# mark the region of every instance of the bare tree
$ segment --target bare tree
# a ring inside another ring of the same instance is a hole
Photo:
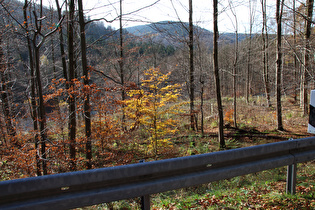
[[[62,23],[59,27],[59,42],[61,57],[62,63],[63,75],[66,80],[67,82],[69,78],[68,77],[67,69],[66,58],[65,47],[63,31],[63,27]],[[62,9],[59,4],[59,0],[56,0],[56,6],[59,20],[63,18],[62,13]],[[68,83],[66,83],[66,88],[68,85]],[[66,89],[68,89],[67,87]]]
[[[219,73],[218,52],[218,39],[219,35],[218,26],[218,2],[217,0],[213,0],[213,50],[213,66],[215,79],[216,89],[217,104],[218,108],[219,122],[219,129],[218,136],[220,147],[221,148],[225,148],[225,144],[223,128],[223,109],[221,97],[220,82]]]
[[[26,37],[28,49],[29,59],[29,65],[31,80],[31,115],[33,122],[33,128],[35,132],[34,143],[35,148],[36,152],[35,156],[36,164],[36,171],[37,177],[41,175],[40,159],[38,149],[39,149],[39,145],[40,137],[39,139],[38,120],[37,105],[36,96],[36,92],[35,73],[33,55],[33,50],[30,35],[29,33],[26,33]],[[24,25],[26,31],[28,32],[29,28],[28,23],[27,13],[27,10],[29,6],[28,0],[25,0],[23,9]]]
[[[234,53],[233,72],[232,71],[233,81],[233,107],[234,111],[233,115],[234,127],[237,128],[237,105],[236,88],[237,90],[236,83],[237,74],[238,62],[238,44],[239,46],[238,39],[238,21],[235,9],[233,5],[232,1],[229,1],[229,6],[235,21],[235,23],[233,23],[235,31],[235,36]],[[248,70],[247,78],[249,79],[249,72]],[[250,46],[251,44],[251,38],[250,39]],[[248,82],[249,85],[249,81],[246,82],[246,83]],[[251,32],[250,35],[251,36]]]
[[[124,0],[120,0],[120,9],[119,22],[120,26],[119,31],[120,40],[119,51],[120,56],[119,63],[120,74],[121,90],[121,95],[122,101],[124,101],[126,97],[125,88],[125,81],[124,62],[124,50],[123,29],[123,25],[122,21],[123,15],[122,1]],[[125,129],[125,120],[124,105],[121,106],[123,106],[122,111],[122,127],[124,131]]]
[[[69,75],[69,88],[74,90],[75,86],[74,82],[75,76],[75,72],[74,41],[74,24],[75,20],[74,17],[75,9],[75,5],[74,0],[70,0],[69,3],[68,25],[68,49],[69,69],[68,67]],[[76,102],[75,95],[69,93],[69,118],[68,127],[69,131],[70,153],[70,170],[76,170],[76,116]]]
[[[282,115],[281,96],[281,85],[282,65],[282,51],[281,47],[282,35],[282,16],[283,10],[284,0],[277,0],[276,9],[277,32],[277,49],[276,68],[276,100],[277,108],[276,106],[277,114],[277,129],[280,130],[284,130],[282,122]]]
[[[83,7],[82,0],[78,0],[79,14],[80,35],[81,43],[81,58],[82,62],[83,78],[83,82],[85,87],[89,87],[89,76],[88,72],[87,55],[86,44],[85,27],[85,23],[83,11]],[[92,155],[91,132],[91,114],[90,97],[89,90],[85,90],[84,105],[84,115],[85,125],[86,147],[86,155],[87,163],[86,165],[87,169],[91,169],[92,167],[91,163]]]
[[[262,30],[262,35],[263,47],[262,51],[263,55],[263,74],[262,72],[265,90],[265,94],[267,102],[267,106],[269,107],[271,106],[270,95],[269,73],[269,68],[268,59],[269,55],[268,51],[269,45],[268,31],[267,24],[267,11],[266,0],[261,0],[262,12],[263,17]]]
[[[246,76],[246,92],[245,94],[246,98],[246,102],[249,103],[250,87],[250,74],[252,69],[251,60],[252,52],[251,54],[252,46],[252,34],[254,22],[255,14],[255,10],[256,9],[252,8],[256,6],[256,1],[249,0],[249,20],[250,18],[249,27],[249,39],[248,50],[248,54]],[[252,3],[253,1],[253,5]]]
[[[32,114],[34,125],[34,129],[38,130],[37,126],[39,122],[39,132],[41,133],[35,135],[35,148],[38,148],[39,142],[41,146],[40,151],[40,155],[35,157],[40,159],[42,169],[42,174],[45,175],[47,174],[47,158],[46,147],[47,135],[46,112],[44,102],[43,90],[41,74],[40,67],[40,50],[43,45],[48,37],[58,30],[58,27],[46,33],[43,32],[43,20],[46,18],[43,15],[43,4],[42,0],[40,2],[38,6],[39,14],[39,18],[34,4],[32,10],[34,20],[33,28],[31,31],[28,26],[27,8],[29,8],[32,3],[25,0],[23,8],[24,23],[22,24],[14,17],[12,15],[3,4],[3,2],[0,2],[1,6],[5,9],[9,16],[11,16],[16,23],[25,31],[27,40],[30,57],[30,62],[31,76],[34,80],[32,78]],[[38,111],[33,111],[37,109],[35,98],[36,96],[38,99]],[[41,176],[41,172],[38,170],[39,165],[37,165],[37,174]],[[62,21],[60,19],[59,25]]]
[[[297,36],[296,31],[297,33],[296,24],[296,11],[295,13],[296,7],[296,0],[293,0],[293,44],[294,50],[293,48],[294,56],[294,77],[297,81],[297,76],[299,71],[298,68],[298,60],[296,52],[297,48],[296,47]],[[298,84],[299,83],[295,82],[294,89],[294,99],[295,103],[297,100],[297,96]]]
[[[313,12],[313,8],[314,0],[307,0],[306,7],[306,12],[304,38],[304,63],[301,76],[302,76],[301,81],[302,86],[303,84],[301,97],[302,99],[302,107],[304,115],[308,115],[308,88],[307,90],[308,82],[308,78],[310,67],[310,53],[311,47],[310,43],[311,29]]]
[[[196,119],[194,111],[194,102],[195,98],[194,94],[195,90],[194,73],[194,38],[193,19],[193,7],[192,0],[189,0],[189,40],[188,44],[189,48],[189,86],[190,92],[189,90],[190,98],[190,103],[191,127],[194,131],[198,126],[195,119]]]

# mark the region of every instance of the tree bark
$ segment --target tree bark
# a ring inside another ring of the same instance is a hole
[[[236,12],[233,10],[234,8],[232,4],[232,2],[230,2],[229,5],[230,5],[230,9],[234,17],[235,21],[235,26],[234,24],[235,32],[235,42],[234,53],[233,72],[233,110],[234,108],[233,117],[234,127],[237,128],[237,95],[236,97],[237,91],[237,81],[236,83],[237,77],[238,58],[238,44],[239,46],[238,39],[238,24]],[[247,74],[248,80],[248,88],[249,86],[249,65]],[[251,25],[252,23],[252,17],[251,19]],[[250,59],[250,53],[248,56],[249,56]],[[250,35],[251,37],[251,33],[250,31]],[[250,41],[251,43],[251,39],[250,37]],[[250,48],[249,46],[249,50],[250,52]],[[251,10],[251,5],[250,8]],[[248,61],[249,63],[249,60]]]
[[[252,41],[252,37],[253,19],[253,12],[251,4],[251,0],[249,0],[249,7],[250,23],[249,29],[250,27],[249,37],[248,54],[247,64],[246,79],[246,94],[245,92],[246,97],[246,101],[247,105],[249,103],[250,89],[250,81],[251,63],[251,57]]]
[[[277,0],[276,9],[277,32],[277,47],[276,52],[277,50],[276,69],[276,98],[277,108],[276,106],[277,114],[277,129],[282,131],[283,130],[284,130],[282,122],[282,114],[281,95],[281,85],[282,65],[282,51],[281,47],[282,35],[282,14],[283,10],[284,0]]]
[[[218,39],[219,35],[218,26],[218,0],[213,0],[213,27],[214,27],[213,34],[213,64],[215,80],[216,90],[217,104],[218,108],[219,122],[219,129],[218,136],[219,140],[220,148],[225,148],[225,144],[223,128],[223,110],[221,97],[220,82],[219,72],[218,53]]]
[[[296,7],[296,0],[293,0],[293,38],[294,56],[294,78],[296,81],[294,87],[293,93],[294,95],[294,102],[297,102],[297,91],[299,86],[298,83],[298,76],[297,76],[299,71],[298,70],[298,61],[296,51],[296,39],[297,41],[296,32],[296,11],[295,13]]]
[[[269,67],[268,60],[269,52],[268,54],[269,43],[267,26],[266,5],[266,0],[261,0],[262,9],[263,19],[262,34],[263,46],[263,53],[262,51],[263,57],[263,77],[265,92],[265,94],[267,102],[267,107],[271,107],[270,94],[269,74]]]
[[[61,24],[59,27],[59,42],[61,57],[62,63],[63,75],[67,82],[68,81],[69,81],[67,70],[66,58],[65,47],[64,39],[63,34],[63,27]],[[59,4],[59,0],[55,0],[58,14],[59,21],[60,20],[62,19],[62,12]],[[66,83],[66,90],[67,89],[68,83]]]
[[[306,115],[308,114],[308,94],[309,72],[308,72],[310,68],[310,53],[311,49],[310,40],[311,32],[311,28],[312,22],[311,24],[313,13],[313,8],[314,0],[307,0],[306,9],[306,16],[305,25],[304,42],[305,46],[304,51],[304,63],[302,71],[303,80],[301,82],[303,86],[302,97],[302,104],[303,114]]]
[[[195,119],[194,106],[194,98],[195,98],[194,94],[195,90],[194,77],[194,39],[193,20],[193,7],[192,0],[189,0],[189,44],[189,84],[190,92],[189,90],[190,96],[190,113],[191,119],[190,117],[191,125],[191,129],[194,130],[198,130],[195,128],[199,125],[196,125]]]
[[[41,176],[41,168],[40,164],[39,151],[38,152],[39,146],[39,141],[38,118],[37,108],[36,95],[36,91],[35,72],[34,67],[33,52],[31,40],[29,33],[26,33],[27,44],[28,48],[29,60],[29,64],[31,80],[31,114],[33,122],[33,127],[35,134],[34,141],[34,145],[36,153],[35,152],[36,168],[36,172],[37,176]],[[28,0],[25,0],[24,6],[23,9],[24,22],[24,26],[27,32],[28,32],[28,20],[27,16]]]
[[[126,98],[125,87],[125,81],[124,64],[124,58],[123,37],[123,33],[122,16],[123,16],[122,11],[122,1],[124,0],[120,0],[120,13],[119,20],[120,26],[119,30],[120,38],[120,49],[119,47],[120,53],[119,67],[120,69],[120,77],[122,89],[121,90],[121,96],[123,102]],[[122,105],[122,128],[124,131],[126,127],[125,123],[125,120],[124,105]]]
[[[38,47],[34,47],[35,63],[35,73],[36,77],[37,91],[39,99],[39,120],[41,147],[41,161],[42,165],[43,175],[47,175],[47,165],[46,161],[47,157],[46,152],[46,141],[47,137],[46,120],[46,112],[44,104],[43,93],[41,80],[40,65],[40,58],[39,49]],[[35,45],[36,45],[35,40],[34,38],[33,43]]]
[[[34,9],[33,13],[35,21],[35,28],[34,35],[32,40],[32,44],[34,53],[35,75],[35,80],[37,89],[38,105],[39,131],[40,129],[40,143],[41,147],[40,152],[40,160],[42,167],[42,171],[43,175],[47,175],[47,165],[46,161],[47,161],[46,147],[47,133],[46,116],[46,112],[44,103],[43,90],[41,79],[40,64],[40,49],[44,41],[44,37],[43,39],[39,39],[39,37],[42,31],[42,19],[38,19],[36,11]],[[39,9],[39,13],[40,17],[43,17],[42,10],[43,7],[42,0],[40,2]]]
[[[200,98],[200,106],[201,120],[200,124],[201,128],[201,134],[203,138],[204,136],[204,109],[203,111],[204,107],[204,83],[205,83],[202,73],[200,76],[200,80],[199,80],[201,85]]]
[[[91,116],[90,109],[91,111],[90,102],[90,90],[85,90],[84,107],[85,130],[86,142],[86,157],[87,161],[86,165],[87,169],[91,169],[92,167],[91,161],[92,159],[92,154],[91,133]],[[82,61],[83,77],[83,82],[85,87],[89,87],[89,77],[88,70],[86,46],[85,29],[85,23],[83,11],[83,7],[82,0],[78,0],[79,14],[79,20],[81,39],[81,57]]]
[[[70,90],[75,88],[74,82],[75,76],[75,70],[74,49],[74,17],[75,7],[74,0],[70,0],[69,4],[68,27],[68,45],[69,73],[69,86]],[[70,92],[69,95],[69,118],[68,127],[69,131],[70,153],[70,170],[75,171],[76,169],[76,102],[75,95]]]

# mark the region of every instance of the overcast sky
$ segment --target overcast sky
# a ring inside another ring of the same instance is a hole
[[[123,13],[128,15],[124,15],[124,27],[128,27],[137,25],[141,25],[153,22],[169,20],[174,21],[178,21],[179,19],[184,22],[188,22],[188,0],[161,0],[157,2],[157,0],[147,0],[143,1],[137,0],[123,0]],[[91,19],[98,18],[105,18],[108,20],[114,20],[119,14],[119,0],[83,0],[85,11],[85,15],[91,17]],[[212,22],[212,8],[213,0],[193,0],[193,17],[195,24],[211,31],[213,27]],[[238,0],[240,1],[231,0],[234,11],[237,16],[238,26],[238,32],[244,33],[249,31],[249,0]],[[224,0],[219,3],[219,8],[220,12],[219,17],[219,28],[220,32],[235,32],[235,18],[232,14],[228,0]],[[257,11],[255,12],[256,18],[256,24],[259,25],[260,21],[260,0],[250,0],[253,8]],[[46,6],[49,5],[55,5],[55,0],[44,0]],[[118,20],[110,24],[114,29],[119,27]],[[59,0],[60,3],[65,0]],[[274,16],[274,14],[270,14],[270,16]],[[146,6],[153,5],[150,7]],[[269,2],[274,2],[273,0]]]

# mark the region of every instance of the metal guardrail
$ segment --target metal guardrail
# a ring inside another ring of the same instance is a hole
[[[279,167],[309,161],[315,159],[315,137],[300,139],[242,148],[184,157],[113,167],[82,171],[35,177],[5,181],[0,182],[0,209],[68,209],[143,196],[148,197],[148,195],[197,185],[230,178]]]

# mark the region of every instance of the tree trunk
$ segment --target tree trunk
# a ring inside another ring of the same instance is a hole
[[[124,101],[126,97],[125,88],[125,81],[124,64],[123,38],[123,33],[122,16],[122,1],[124,0],[120,0],[120,15],[119,19],[120,27],[119,31],[120,33],[120,58],[119,63],[120,73],[121,87],[122,85],[121,95],[122,101]],[[125,122],[125,118],[124,105],[122,105],[122,127],[124,131],[126,128]]]
[[[218,54],[218,39],[219,35],[218,26],[218,2],[217,0],[213,0],[213,24],[214,29],[213,32],[213,64],[215,80],[216,90],[217,104],[218,108],[219,122],[219,129],[218,136],[220,147],[221,148],[225,148],[225,144],[223,128],[223,110],[221,97],[220,82],[219,73]]]
[[[84,102],[84,113],[85,125],[86,145],[86,155],[87,163],[86,165],[87,169],[91,169],[92,167],[91,163],[92,155],[91,133],[91,128],[90,99],[90,90],[86,90]],[[89,78],[87,62],[86,42],[85,33],[85,22],[84,18],[82,0],[78,0],[79,12],[79,22],[80,26],[81,42],[81,57],[82,61],[83,77],[83,82],[85,87],[89,86]]]
[[[66,80],[65,87],[67,91],[66,91],[68,94],[69,86],[69,79],[67,69],[66,57],[65,48],[64,37],[63,32],[63,28],[62,23],[59,27],[59,44],[61,57],[62,65],[62,70],[64,79]],[[59,20],[62,19],[62,12],[61,8],[59,4],[59,0],[55,0],[57,9],[58,17]],[[62,124],[61,126],[63,141],[63,146],[64,154],[66,154],[66,146],[64,134],[63,130],[64,128]],[[69,100],[65,100],[68,104],[69,106]]]
[[[36,45],[36,39],[34,39],[33,42],[34,47],[35,63],[35,70],[36,80],[37,90],[39,101],[39,120],[41,148],[41,161],[42,165],[43,175],[47,175],[47,165],[46,161],[47,157],[46,152],[46,141],[47,137],[46,120],[46,110],[45,110],[43,94],[41,79],[40,66],[40,58],[39,49]]]
[[[196,125],[195,119],[194,106],[194,92],[195,90],[194,85],[195,87],[194,80],[194,40],[193,21],[193,7],[192,0],[189,0],[189,44],[189,75],[190,101],[190,113],[191,119],[190,117],[191,125],[191,129],[196,130],[198,130],[195,128],[199,125]]]
[[[306,12],[307,14],[305,22],[304,45],[305,43],[304,54],[304,60],[303,71],[302,76],[303,74],[303,79],[301,82],[303,86],[303,90],[302,97],[303,98],[302,102],[303,106],[302,105],[303,110],[303,114],[306,115],[308,114],[308,92],[309,74],[308,72],[310,68],[310,54],[311,48],[310,41],[312,20],[313,8],[314,0],[307,0],[306,8],[307,10]]]
[[[41,80],[40,63],[40,51],[41,43],[44,41],[42,40],[38,42],[38,36],[40,35],[42,27],[42,20],[37,18],[37,16],[36,11],[33,11],[34,16],[35,20],[35,28],[36,28],[34,36],[32,41],[34,53],[35,69],[35,77],[36,81],[39,112],[38,111],[39,120],[40,138],[41,152],[40,159],[41,157],[42,168],[43,172],[42,170],[43,175],[47,175],[47,165],[46,160],[47,162],[46,145],[47,133],[46,116],[46,112],[44,103],[43,92],[42,84]],[[42,10],[43,5],[41,0],[40,3],[40,17],[43,17]]]
[[[44,104],[43,92],[41,80],[40,63],[40,49],[42,42],[43,44],[44,39],[39,39],[39,37],[42,31],[42,19],[38,19],[36,11],[34,9],[33,13],[35,21],[35,26],[34,35],[32,41],[32,45],[34,53],[35,75],[35,81],[37,89],[38,105],[38,118],[40,135],[40,143],[41,147],[40,152],[40,160],[42,167],[42,171],[43,175],[47,175],[47,165],[46,160],[47,162],[46,145],[47,133],[46,116],[46,112]],[[41,0],[39,6],[40,17],[42,17],[42,9],[43,5],[42,4],[42,0]],[[27,6],[27,1],[26,4]]]
[[[267,102],[267,107],[271,107],[270,94],[269,76],[269,72],[268,55],[269,57],[268,50],[269,46],[268,31],[267,27],[266,4],[266,0],[261,0],[262,9],[263,17],[262,37],[263,43],[263,78],[265,90],[265,94]]]
[[[75,76],[75,70],[74,49],[74,20],[75,22],[74,15],[75,9],[74,0],[70,0],[69,6],[68,33],[68,48],[69,70],[69,86],[70,90],[75,88],[74,82]],[[69,120],[68,127],[69,131],[70,153],[70,170],[75,171],[76,169],[76,101],[75,97],[76,96],[71,93],[69,93]]]
[[[246,94],[245,92],[246,97],[246,101],[247,105],[249,103],[250,89],[250,81],[251,63],[251,55],[252,41],[252,37],[253,19],[253,12],[251,4],[251,0],[249,0],[249,6],[250,24],[249,40],[248,51],[247,67],[246,76]]]
[[[233,110],[234,108],[233,117],[234,127],[237,128],[237,95],[236,97],[237,91],[237,81],[236,83],[237,75],[238,57],[238,24],[236,12],[235,13],[234,8],[231,1],[229,4],[230,5],[230,9],[234,17],[235,21],[235,26],[234,24],[235,32],[235,42],[234,53],[233,72]],[[248,68],[248,75],[247,73],[248,81],[248,88],[249,86],[249,65]],[[252,23],[252,17],[251,18],[251,25]],[[251,6],[250,4],[250,8],[251,10]],[[250,31],[250,35],[251,37],[251,33]],[[249,50],[250,52],[250,48],[249,46]],[[250,57],[250,53],[248,56]],[[250,15],[252,16],[252,14]],[[250,39],[251,41],[251,38]]]
[[[29,34],[30,33],[26,33],[27,44],[28,48],[29,58],[29,64],[31,80],[31,114],[33,122],[33,127],[35,134],[34,141],[34,145],[36,153],[35,152],[36,166],[36,172],[37,176],[41,176],[41,171],[39,153],[38,148],[39,150],[39,141],[38,118],[37,108],[36,95],[36,90],[35,73],[34,66],[33,53],[31,41]],[[24,6],[23,9],[24,22],[24,26],[27,32],[28,32],[28,20],[27,16],[28,0],[25,0]]]
[[[251,31],[250,29],[249,39],[248,56],[247,64],[246,81],[246,103],[249,104],[250,88],[250,80],[251,64],[251,53],[252,37],[251,39],[252,35]]]
[[[201,134],[203,138],[204,136],[204,109],[203,111],[204,103],[204,82],[205,84],[204,80],[202,73],[200,76],[200,80],[199,80],[201,85],[200,100],[201,100],[200,105],[201,121]]]
[[[238,54],[238,33],[236,29],[235,48],[235,55],[233,67],[233,105],[234,111],[233,113],[234,127],[237,128],[237,98],[236,94],[237,94],[236,80],[237,72]]]
[[[276,69],[276,98],[277,108],[276,106],[277,114],[277,129],[280,130],[284,130],[282,122],[282,116],[281,97],[281,83],[282,63],[282,51],[281,47],[282,35],[282,15],[284,0],[277,0],[276,9],[277,32],[277,50]]]
[[[62,62],[63,75],[67,82],[69,80],[67,70],[66,60],[66,56],[64,44],[63,29],[62,25],[60,25],[59,28],[59,39],[60,45],[59,43],[60,49],[60,50]],[[56,0],[56,4],[58,15],[59,20],[63,19],[62,18],[62,12],[59,4],[59,0]],[[66,83],[66,86],[68,86],[68,83]]]
[[[297,41],[296,32],[296,6],[295,1],[297,0],[293,0],[293,38],[294,56],[294,78],[296,81],[293,88],[294,88],[293,93],[294,98],[294,102],[297,102],[297,91],[299,86],[298,85],[298,79],[299,81],[298,74],[298,62],[296,50],[296,39]]]

